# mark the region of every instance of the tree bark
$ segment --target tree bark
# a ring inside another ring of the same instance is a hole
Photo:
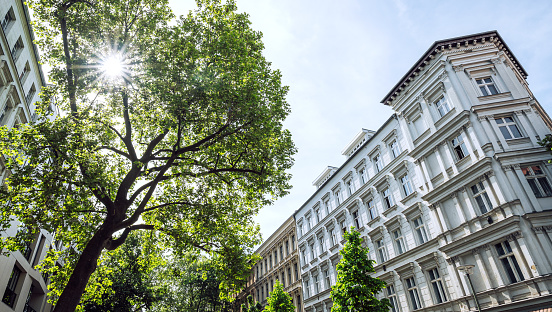
[[[97,262],[99,258],[107,240],[111,238],[111,233],[101,228],[91,239],[86,246],[83,251],[70,277],[68,282],[61,295],[54,309],[54,312],[73,312],[79,303],[86,286],[91,275],[95,270],[97,266]]]

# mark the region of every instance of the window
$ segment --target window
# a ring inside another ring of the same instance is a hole
[[[11,23],[15,21],[15,15],[13,9],[14,8],[10,8],[4,17],[1,24],[3,31],[6,32],[8,27]]]
[[[326,215],[328,215],[330,212],[330,204],[328,199],[327,199],[325,200],[324,201],[324,206],[326,211]]]
[[[283,251],[283,246],[280,246],[280,261],[284,258]]]
[[[269,282],[270,288],[270,292],[272,292],[274,290],[273,286],[274,288],[274,284],[272,279],[270,279],[270,284]],[[267,287],[267,294],[268,292],[268,285]]]
[[[515,283],[524,280],[524,278],[518,263],[514,255],[510,243],[507,241],[505,241],[495,245],[499,258],[505,271],[508,276],[511,283]]]
[[[403,236],[400,229],[397,229],[392,232],[394,241],[395,241],[395,246],[397,254],[398,255],[399,255],[405,252],[406,250]]]
[[[331,281],[329,271],[329,269],[325,269],[324,272],[324,274],[326,282],[326,289],[330,289],[331,287]]]
[[[320,289],[319,280],[318,275],[316,275],[313,277],[314,283],[314,293],[312,294],[316,294],[319,293]]]
[[[418,241],[420,245],[428,241],[428,237],[425,228],[423,221],[422,216],[417,216],[413,221],[414,227]]]
[[[460,160],[469,155],[466,146],[464,142],[464,138],[462,134],[460,134],[452,140],[453,149],[456,156],[457,160]]]
[[[296,281],[299,279],[298,274],[298,270],[297,263],[294,263],[295,280]]]
[[[289,268],[287,269],[288,275],[288,281],[290,285],[292,282],[292,275],[291,268]]]
[[[307,231],[308,231],[313,228],[312,219],[310,215],[307,218],[307,224],[308,226]]]
[[[418,293],[418,290],[413,276],[405,280],[407,286],[407,290],[409,295],[410,302],[413,310],[419,309],[422,308],[422,307]]]
[[[307,279],[304,283],[305,287],[305,298],[311,297],[310,296],[309,286],[309,282]]]
[[[270,255],[269,258],[269,263],[271,269],[272,267],[272,255]]]
[[[292,250],[296,249],[295,248],[295,237],[296,236],[292,235]]]
[[[285,288],[286,287],[285,274],[283,271],[281,274],[281,278],[282,286]]]
[[[302,235],[303,237],[303,224],[301,223],[298,224],[298,230],[300,238]]]
[[[343,239],[345,238],[344,233],[347,232],[347,228],[346,221],[344,220],[340,222],[341,226],[341,231]]]
[[[24,47],[21,37],[19,37],[19,38],[14,45],[11,50],[11,54],[14,61],[15,62],[20,54]]]
[[[317,223],[321,221],[322,219],[322,217],[320,209],[316,209],[315,212],[316,219]]]
[[[325,249],[324,238],[322,235],[320,238],[319,236],[319,241],[320,251],[321,253],[325,252]]]
[[[260,289],[257,289],[257,296],[256,300],[258,301],[262,301],[261,297],[260,296]]]
[[[303,264],[304,265],[307,263],[306,250],[302,250],[301,252],[302,256]]]
[[[408,196],[414,192],[414,190],[410,180],[408,176],[408,174],[406,174],[400,178],[401,184],[406,198],[406,196]]]
[[[449,105],[444,96],[443,95],[440,99],[435,102],[435,106],[439,113],[440,117],[442,117],[448,113],[451,109]]]
[[[17,297],[16,289],[21,272],[21,270],[16,266],[14,266],[14,267],[11,274],[2,299],[2,302],[13,308],[14,305]]]
[[[316,256],[314,245],[314,244],[313,242],[310,246],[311,260],[313,260]]]
[[[436,302],[436,304],[439,304],[447,301],[447,299],[443,285],[443,283],[438,271],[437,268],[433,268],[428,271],[429,276],[433,291]]]
[[[361,228],[361,222],[360,217],[358,211],[355,211],[352,213],[353,219],[354,224],[357,229]]]
[[[472,186],[471,185],[471,189],[473,197],[477,204],[482,215],[483,214],[484,214],[492,209],[492,205],[482,182],[479,182]]]
[[[333,228],[329,230],[331,243],[331,246],[335,246],[337,243],[337,239],[336,234],[334,229]]]
[[[398,303],[396,293],[394,289],[394,285],[393,284],[389,284],[386,286],[387,292],[387,297],[390,303],[391,307],[391,312],[399,312]]]
[[[368,211],[370,219],[371,220],[375,219],[377,216],[377,210],[375,206],[374,202],[371,198],[367,203]]]
[[[519,138],[523,137],[518,127],[517,126],[515,121],[512,116],[506,116],[508,117],[496,118],[495,117],[495,122],[496,122],[501,132],[505,139]]]
[[[29,62],[26,62],[26,64],[24,68],[19,77],[20,82],[21,82],[23,85],[24,81],[30,72],[30,69]]]
[[[265,266],[265,274],[268,270],[267,260],[265,257],[265,264],[264,262]]]
[[[363,169],[360,169],[358,173],[359,175],[359,179],[361,183],[359,184],[364,185],[366,183],[365,168],[361,168]]]
[[[301,302],[300,295],[298,295],[297,298],[297,311],[302,311],[301,308]]]
[[[289,242],[287,239],[285,243],[286,256],[290,255],[289,254]]]
[[[539,166],[531,166],[522,168],[522,172],[523,172],[533,192],[537,198],[546,197],[552,196],[552,189],[544,173]]]
[[[378,255],[378,260],[382,263],[386,261],[387,261],[387,255],[385,250],[385,246],[383,242],[383,239],[381,239],[376,242],[376,244]]]
[[[342,191],[338,190],[340,189],[336,190],[334,194],[336,203],[336,206],[339,206],[341,202],[340,192]]]
[[[380,155],[376,155],[373,159],[374,165],[375,167],[375,171],[378,172],[382,170],[384,166],[383,165],[383,161]]]
[[[352,184],[352,180],[350,180],[346,182],[347,191],[349,196],[351,196],[354,192]]]
[[[491,77],[488,77],[484,78],[476,79],[476,81],[481,92],[483,96],[492,95],[498,94],[499,93]]]
[[[397,141],[395,140],[389,144],[390,149],[392,153],[394,159],[400,155],[400,147]]]
[[[278,262],[278,253],[276,249],[274,252],[274,264],[275,266]]]
[[[261,286],[261,298],[265,299],[264,298],[264,287]]]
[[[387,188],[383,190],[382,194],[385,208],[388,209],[394,206],[394,201],[391,193],[389,189],[390,188]]]

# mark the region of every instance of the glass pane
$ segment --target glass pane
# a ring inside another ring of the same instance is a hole
[[[483,86],[481,88],[480,86],[481,93],[482,91],[483,96],[485,96],[489,95],[486,88]]]
[[[527,181],[529,184],[533,192],[536,197],[543,197],[539,189],[536,184],[535,179],[527,179]]]
[[[489,84],[491,85],[488,85],[489,90],[492,95],[498,94],[498,90],[496,88],[494,84]]]
[[[434,292],[437,302],[438,303],[442,303],[443,301],[442,297],[441,296],[436,282],[434,283],[433,284],[433,288]]]
[[[495,120],[497,124],[501,124],[504,123],[504,122],[502,118],[499,118],[495,119]]]
[[[531,170],[530,171],[529,167],[526,167],[522,168],[522,171],[525,176],[532,175]]]
[[[545,177],[540,177],[542,178],[538,178],[538,180],[546,196],[552,196],[552,189],[547,180]]]
[[[486,83],[491,83],[492,82],[491,78],[485,78],[484,81]]]
[[[517,282],[517,280],[513,271],[507,258],[508,257],[501,259],[501,261],[506,272],[509,277],[511,283],[513,283]]]
[[[499,256],[505,255],[504,249],[503,248],[501,244],[496,244],[495,247]]]
[[[482,84],[483,82],[483,80],[482,79],[478,79],[476,80],[477,84]]]
[[[523,274],[521,270],[515,257],[511,256],[512,257],[509,257],[512,261],[515,269],[520,279],[520,280],[524,280]]]
[[[477,187],[477,185],[473,185],[471,188],[473,195],[477,194],[479,191]]]
[[[509,123],[510,122],[514,122],[513,118],[511,117],[504,117],[505,122]]]
[[[500,130],[505,139],[511,139],[512,137],[508,130],[506,126],[503,126],[499,127]]]
[[[510,130],[515,138],[521,138],[522,136],[519,130],[516,125],[509,125]]]
[[[481,214],[483,214],[487,212],[487,208],[485,207],[485,203],[483,201],[483,197],[482,199],[480,194],[479,196],[476,197],[475,200],[477,203],[477,207],[478,205],[480,212],[481,210]]]
[[[429,270],[428,272],[430,276],[430,280],[435,280],[436,278],[433,272],[435,270],[433,269]]]
[[[534,174],[538,175],[539,174],[543,174],[543,172],[539,166],[533,166],[531,167],[534,173]]]

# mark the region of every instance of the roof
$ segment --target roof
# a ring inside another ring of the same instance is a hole
[[[477,43],[493,42],[499,49],[503,50],[512,63],[524,78],[528,76],[526,72],[497,31],[491,31],[458,37],[436,41],[431,46],[423,55],[409,70],[382,100],[381,103],[388,105],[392,102],[392,97],[396,96],[402,89],[406,87],[408,83],[416,73],[420,72],[431,60],[435,58],[435,55],[445,50],[454,47],[474,45]]]

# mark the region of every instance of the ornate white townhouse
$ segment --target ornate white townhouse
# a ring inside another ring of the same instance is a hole
[[[274,285],[278,279],[283,285],[284,289],[291,296],[297,312],[303,312],[302,287],[300,277],[299,261],[298,257],[294,217],[290,216],[255,252],[262,257],[253,268],[245,290],[237,297],[238,306],[245,302],[248,295],[252,295],[255,300],[259,302],[264,306],[267,304],[267,299],[274,288]]]
[[[30,16],[27,8],[22,0],[0,0],[0,17],[1,21],[0,40],[0,126],[14,127],[37,119],[34,113],[34,103],[40,99],[38,95],[45,81],[39,62],[39,57],[36,46],[32,43],[34,38],[30,25]],[[47,251],[52,245],[52,235],[42,230],[33,241],[26,242],[27,248],[22,252],[11,252],[9,257],[0,256],[0,312],[18,312],[49,311],[53,308],[46,302],[47,284],[47,276],[43,276],[33,267],[45,257]],[[2,155],[0,158],[0,186],[9,173],[5,168]],[[13,222],[11,228],[6,232],[0,234],[11,236],[16,234],[18,230],[18,222]]]
[[[375,275],[388,283],[381,295],[390,299],[393,311],[477,311],[476,297],[482,311],[548,311],[552,306],[552,166],[546,161],[552,157],[549,151],[539,146],[538,141],[551,132],[552,122],[528,88],[526,72],[497,32],[491,31],[435,42],[383,99],[395,112],[378,131],[362,130],[342,153],[348,158],[341,167],[327,167],[313,183],[318,189],[295,213],[305,312],[330,311],[332,304],[329,292],[336,279],[336,265],[340,259],[339,250],[344,246],[343,231],[353,225],[360,232],[370,250],[369,257],[377,262]],[[467,277],[473,282],[473,292]]]

